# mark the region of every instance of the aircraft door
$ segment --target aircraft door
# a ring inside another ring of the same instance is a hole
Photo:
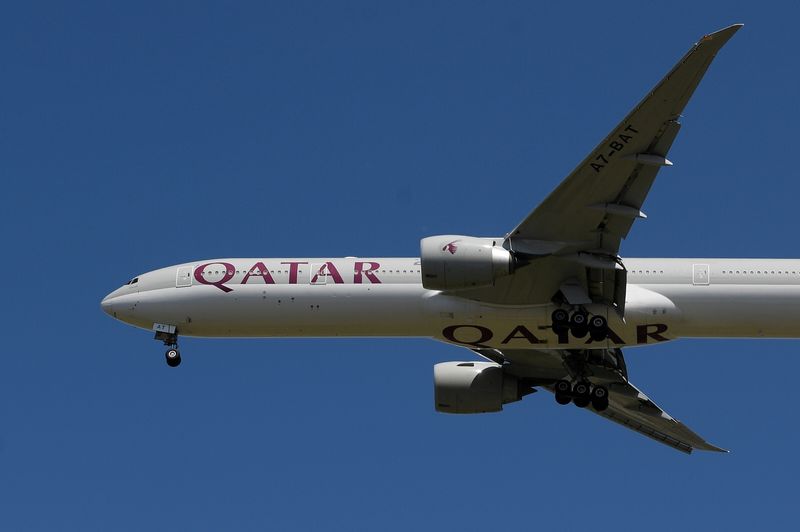
[[[176,275],[176,287],[186,287],[191,286],[192,282],[192,267],[178,267]]]
[[[709,268],[709,264],[693,264],[693,284],[702,286],[710,284]]]

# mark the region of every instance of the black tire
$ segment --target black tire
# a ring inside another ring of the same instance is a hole
[[[588,323],[588,316],[585,312],[581,311],[575,311],[572,315],[570,319],[570,325],[573,327],[586,327]]]
[[[605,329],[607,326],[607,321],[604,316],[599,315],[595,315],[590,319],[589,324],[590,328],[599,329]]]
[[[576,406],[580,408],[584,408],[588,406],[589,405],[591,401],[589,397],[576,397],[572,400]]]
[[[554,390],[558,393],[569,395],[572,391],[572,386],[569,381],[565,380],[558,380],[554,386]]]
[[[179,366],[181,362],[181,358],[179,350],[175,348],[170,348],[172,349],[167,350],[165,354],[166,362],[169,367],[175,367]]]
[[[593,342],[599,342],[603,341],[607,339],[607,333],[604,331],[598,331],[590,329],[589,330],[589,334]]]
[[[589,383],[585,382],[577,382],[573,388],[573,394],[576,398],[580,397],[581,398],[590,398],[590,387]]]
[[[572,398],[568,395],[563,394],[556,391],[555,395],[555,399],[557,403],[561,405],[565,405],[569,404],[572,400]]]
[[[580,310],[573,313],[569,322],[572,335],[576,338],[582,338],[586,336],[588,332],[588,314],[585,312]]]
[[[602,399],[592,398],[591,401],[593,407],[596,411],[601,412],[607,409],[609,405],[608,398],[606,397]]]
[[[587,327],[574,327],[574,326],[569,329],[575,338],[580,339],[586,337],[589,331]]]
[[[566,324],[569,320],[569,315],[567,311],[563,309],[557,309],[552,312],[551,317],[553,324]]]
[[[601,341],[606,339],[608,335],[608,324],[604,316],[596,315],[589,320],[589,333],[593,341]]]
[[[552,327],[552,331],[557,335],[562,335],[560,334],[568,333],[570,329],[569,328],[568,324],[564,323],[560,324],[556,324],[554,323]]]
[[[595,386],[591,392],[591,401],[592,405],[596,411],[600,412],[605,410],[608,408],[609,400],[608,391],[606,387],[602,386]]]
[[[608,389],[603,386],[595,386],[592,390],[591,395],[592,399],[605,400],[607,401],[608,397]]]

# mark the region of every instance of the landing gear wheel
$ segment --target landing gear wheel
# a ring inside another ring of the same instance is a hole
[[[180,351],[176,348],[172,348],[167,350],[165,354],[167,365],[170,367],[177,367],[181,362]]]
[[[585,408],[589,405],[591,401],[590,392],[590,385],[586,382],[579,382],[574,385],[573,391],[573,401],[575,405],[581,408]]]
[[[555,399],[558,404],[564,405],[568,404],[572,401],[571,392],[571,385],[568,381],[564,380],[560,380],[555,383],[554,387],[555,393]]]
[[[596,411],[601,412],[607,409],[609,405],[608,399],[601,400],[597,400],[593,399],[591,402],[593,407]]]
[[[579,382],[574,385],[573,392],[576,396],[582,396],[589,397],[590,393],[590,385],[586,382]]]
[[[569,404],[572,400],[572,399],[569,395],[565,395],[558,392],[556,392],[555,395],[555,399],[557,403],[561,405],[565,405]]]
[[[609,404],[608,394],[608,390],[603,386],[595,386],[591,393],[591,401],[592,405],[597,412],[603,411],[607,409]]]
[[[585,408],[590,404],[591,400],[587,397],[576,397],[572,400],[576,406],[580,408]]]
[[[569,315],[567,311],[563,309],[557,309],[552,312],[551,316],[552,322],[552,327],[556,334],[567,331],[569,328]]]
[[[572,387],[568,380],[560,380],[555,383],[554,387],[555,391],[564,394],[568,394],[572,391]]]
[[[569,315],[567,311],[563,309],[556,309],[551,313],[551,318],[554,323],[558,322],[565,323],[569,321]]]
[[[608,335],[608,326],[606,318],[599,315],[594,315],[589,322],[588,330],[592,340],[597,341],[601,341],[606,339]]]
[[[588,332],[588,315],[583,311],[575,311],[570,319],[570,329],[574,338],[584,338]]]

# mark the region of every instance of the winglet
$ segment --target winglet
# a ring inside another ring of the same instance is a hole
[[[730,451],[726,449],[721,448],[707,442],[702,443],[704,444],[693,444],[693,448],[698,450],[709,451],[724,453],[730,453]]]
[[[699,40],[697,44],[714,40],[719,42],[719,46],[724,45],[738,30],[742,28],[744,24],[740,23],[737,23],[709,34],[705,35]]]

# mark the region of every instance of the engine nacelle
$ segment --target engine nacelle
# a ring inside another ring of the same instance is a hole
[[[493,285],[497,278],[512,273],[512,256],[510,252],[497,244],[497,239],[449,235],[442,235],[421,239],[421,261],[422,283],[425,288],[435,290],[451,290],[489,286]]]
[[[464,414],[502,411],[502,404],[518,401],[533,390],[522,385],[516,377],[506,374],[501,365],[491,362],[447,362],[434,365],[435,406],[437,411],[447,413],[460,413]]]

